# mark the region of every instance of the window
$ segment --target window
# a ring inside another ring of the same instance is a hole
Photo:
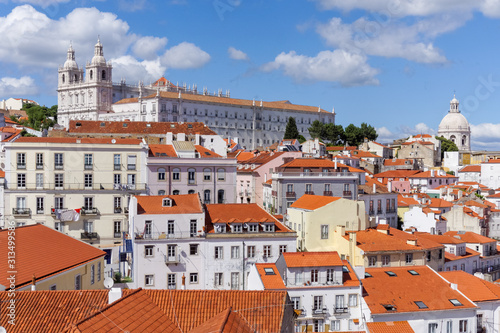
[[[358,302],[357,294],[349,294],[349,307],[356,307]]]
[[[256,254],[256,247],[254,246],[248,246],[247,249],[247,258],[255,258]]]
[[[390,255],[383,255],[382,258],[382,266],[389,266],[390,264]]]
[[[26,188],[26,174],[22,173],[23,174],[17,174],[17,186],[19,189],[23,189]]]
[[[36,200],[36,210],[37,214],[44,214],[44,198],[42,197],[37,197]]]
[[[300,309],[300,297],[291,297],[291,301],[293,306],[293,309],[296,310]]]
[[[114,170],[121,170],[121,155],[119,154],[114,154],[113,162],[114,164]]]
[[[279,254],[281,255],[283,253],[287,252],[287,245],[279,245]]]
[[[439,249],[438,255],[438,259],[442,259],[443,257],[443,249]]]
[[[116,238],[120,238],[121,236],[121,221],[114,221],[113,229],[114,233],[114,237]]]
[[[147,239],[148,236],[150,239],[152,232],[152,222],[151,220],[147,220],[146,222],[145,220],[144,235]]]
[[[189,170],[188,168],[188,184],[193,184],[197,183],[195,181],[196,170],[194,168],[190,168]]]
[[[26,197],[17,197],[16,200],[16,208],[21,209],[25,209],[26,207]]]
[[[176,289],[176,274],[167,274],[167,288],[170,289]]]
[[[327,225],[321,225],[321,239],[328,239],[329,235],[329,226]]]
[[[190,284],[197,284],[198,282],[198,273],[190,273]]]
[[[330,184],[324,184],[324,191],[326,192],[330,192]]]
[[[135,179],[136,175],[134,174],[128,174],[127,177],[127,187],[130,189],[134,189],[135,187]]]
[[[207,168],[205,168],[204,170],[203,168],[204,180],[205,181],[210,181],[211,179],[211,169]]]
[[[91,266],[90,273],[90,283],[92,286],[95,282],[95,265],[92,264]]]
[[[84,221],[84,232],[89,233],[93,232],[93,222],[91,221]]]
[[[222,287],[223,285],[223,273],[219,272],[216,272],[214,275],[214,287]]]
[[[428,307],[424,302],[420,301],[415,301],[415,303],[418,307],[420,309],[427,309]]]
[[[175,195],[179,195],[180,193],[180,191],[178,190],[173,190],[172,194]]]
[[[36,176],[36,188],[39,189],[43,188],[43,174],[41,173],[37,173]]]
[[[101,281],[101,262],[98,262],[97,265],[97,281]]]
[[[91,189],[93,186],[93,175],[91,174],[85,174],[84,177],[84,185],[86,189]]]
[[[335,300],[335,306],[337,309],[341,309],[345,307],[344,296],[345,295],[336,295]]]
[[[209,204],[210,202],[210,190],[205,190],[204,193],[204,202],[205,204]]]
[[[190,237],[196,237],[197,233],[197,220],[190,220]]]
[[[63,169],[63,154],[61,153],[56,153],[54,154],[54,158],[55,168],[56,170]]]
[[[198,244],[190,244],[190,255],[198,255]]]
[[[240,254],[240,247],[238,246],[231,246],[231,259],[239,259],[240,256],[239,252]]]
[[[127,158],[127,170],[136,170],[136,163],[137,159],[136,155],[128,155]]]
[[[293,189],[293,184],[287,184],[287,191],[288,193],[292,193],[294,192]]]
[[[217,169],[217,180],[220,181],[224,181],[225,179],[225,170],[226,169],[221,168]]]
[[[168,220],[167,225],[167,234],[169,235],[173,235],[175,232],[175,224],[174,220]]]
[[[323,326],[323,320],[315,320],[317,319],[313,320],[313,332],[322,332],[324,331]]]
[[[413,260],[413,254],[411,253],[407,253],[405,256],[406,265],[407,264],[412,264]]]
[[[303,281],[303,273],[301,272],[296,272],[295,275],[295,285],[302,285]]]
[[[452,329],[453,327],[452,322],[453,324],[452,320],[448,320],[446,324],[446,333],[453,333]]]
[[[231,275],[231,290],[238,290],[239,288],[239,272],[232,272]]]
[[[154,245],[146,245],[145,248],[145,257],[153,257],[154,255]]]
[[[271,245],[264,245],[263,248],[263,256],[266,257],[271,257],[272,253],[271,252]]]
[[[225,191],[223,189],[219,189],[217,192],[217,203],[219,204],[223,204],[224,202],[224,197]]]
[[[26,154],[24,153],[17,153],[17,168],[20,169],[26,169]]]
[[[305,190],[306,194],[308,194],[312,193],[312,184],[306,184],[305,186]]]
[[[340,331],[340,320],[332,320],[331,323],[330,330],[333,331]]]
[[[164,181],[165,179],[165,175],[166,171],[165,168],[158,168],[157,170],[158,176],[158,180],[160,181]]]
[[[463,304],[459,301],[456,299],[450,299],[449,301],[455,306],[463,306]]]
[[[86,170],[90,170],[92,169],[93,161],[93,154],[84,154],[84,169]]]
[[[329,282],[333,282],[334,280],[334,269],[327,269],[326,274],[327,272],[326,277],[326,281]]]
[[[63,187],[63,174],[54,174],[54,178],[55,188],[58,189],[62,189]]]
[[[264,227],[264,231],[267,232],[274,232],[275,225],[273,224],[265,224]]]
[[[459,323],[459,331],[460,333],[465,332],[463,333],[467,332],[468,322],[468,320],[460,320]]]
[[[438,325],[437,323],[429,323],[428,328],[428,333],[437,333]]]
[[[145,275],[145,286],[154,286],[154,275],[150,274],[149,275]]]
[[[57,209],[63,209],[64,207],[64,198],[62,197],[55,197],[54,200],[54,208]]]
[[[173,244],[169,245],[167,245],[167,261],[171,262],[175,262],[177,259],[177,245]]]
[[[214,258],[217,259],[223,259],[223,247],[221,246],[215,246],[214,249]]]
[[[92,210],[94,208],[93,203],[93,197],[84,197],[84,209],[87,210]]]
[[[311,283],[319,282],[318,281],[318,277],[319,273],[318,270],[313,269],[312,271],[311,269]]]
[[[313,310],[322,310],[323,306],[323,296],[314,296],[313,299]]]
[[[375,267],[377,262],[377,257],[375,256],[369,256],[368,259],[368,266],[371,267]]]
[[[75,290],[81,290],[81,275],[79,274],[75,276]]]
[[[248,232],[258,232],[258,224],[249,224],[248,227]]]

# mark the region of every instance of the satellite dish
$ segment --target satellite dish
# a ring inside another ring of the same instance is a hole
[[[113,279],[110,277],[108,277],[104,279],[104,287],[108,289],[112,288],[114,283]],[[0,333],[2,333],[1,330]]]

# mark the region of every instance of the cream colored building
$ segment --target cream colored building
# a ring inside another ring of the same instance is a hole
[[[5,221],[15,221],[18,226],[40,223],[60,231],[72,237],[88,242],[101,248],[109,248],[121,243],[122,233],[128,229],[128,204],[129,196],[145,193],[147,188],[146,162],[148,147],[142,140],[135,139],[47,138],[24,137],[5,145]]]
[[[370,226],[365,209],[364,201],[357,201],[335,197],[312,195],[304,195],[289,207],[287,211],[288,219],[288,226],[297,232],[297,249],[304,251],[332,251],[334,232],[338,226],[342,226],[345,230],[354,231],[364,230]]]

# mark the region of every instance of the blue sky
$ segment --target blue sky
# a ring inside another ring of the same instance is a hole
[[[377,128],[382,142],[419,133],[434,133],[447,111],[454,92],[461,103],[461,110],[471,124],[474,149],[500,150],[500,120],[497,115],[500,104],[500,68],[499,64],[500,34],[500,2],[496,0],[336,0],[285,1],[281,0],[163,0],[70,1],[60,0],[0,0],[0,99],[15,97],[31,98],[49,106],[56,104],[57,67],[64,63],[70,40],[76,52],[76,60],[81,67],[91,58],[98,34],[103,44],[105,57],[114,64],[113,80],[126,79],[127,83],[136,84],[140,79],[147,84],[163,75],[175,83],[197,84],[199,90],[206,86],[211,91],[230,89],[232,97],[270,101],[288,99],[293,103],[318,106],[328,110],[336,109],[338,125],[366,122]]]

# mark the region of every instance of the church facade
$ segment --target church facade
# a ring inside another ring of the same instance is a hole
[[[460,151],[471,151],[470,140],[471,135],[470,126],[467,120],[464,115],[460,112],[459,107],[459,101],[454,97],[450,102],[450,108],[447,115],[443,118],[439,126],[438,131],[438,136],[443,137],[454,142]]]
[[[224,137],[236,138],[240,145],[249,149],[268,146],[282,140],[289,117],[294,117],[299,131],[306,139],[310,137],[308,129],[315,120],[327,123],[335,123],[335,111],[330,112],[318,107],[293,104],[286,100],[269,102],[231,98],[228,90],[224,95],[221,90],[212,94],[205,88],[199,93],[195,84],[191,87],[175,85],[163,78],[150,85],[146,86],[140,82],[134,86],[128,85],[123,81],[119,83],[112,83],[112,65],[104,60],[103,45],[98,40],[91,62],[87,63],[85,71],[76,64],[75,53],[71,45],[67,52],[67,59],[63,66],[59,68],[58,91],[58,123],[67,128],[70,120],[143,121],[148,122],[203,122],[218,134]]]

